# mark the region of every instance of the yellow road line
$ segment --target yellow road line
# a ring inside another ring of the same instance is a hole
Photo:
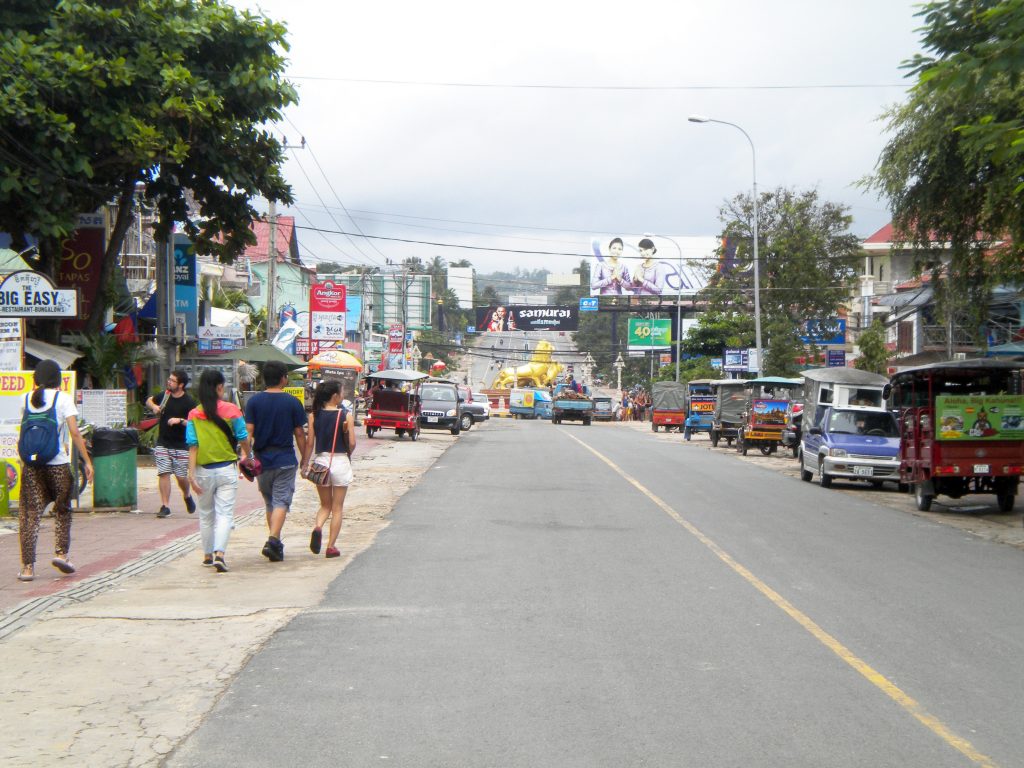
[[[848,648],[761,580],[660,498],[627,473],[611,460],[572,434],[562,432],[593,454],[648,498],[663,511],[703,544],[727,565],[788,615],[826,647],[894,701],[938,737],[976,764],[985,768],[999,768],[990,758],[977,751],[970,742],[956,735],[937,718],[929,713],[914,699],[856,655]]]

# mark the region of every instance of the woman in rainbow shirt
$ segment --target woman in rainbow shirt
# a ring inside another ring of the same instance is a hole
[[[225,551],[233,524],[233,514],[239,476],[237,465],[239,444],[247,457],[252,453],[243,413],[236,405],[223,400],[225,381],[223,374],[217,370],[207,369],[200,376],[197,393],[200,406],[190,411],[186,429],[186,442],[189,447],[188,480],[196,496],[201,537],[204,550],[203,566],[213,566],[220,574],[229,570],[225,560]]]

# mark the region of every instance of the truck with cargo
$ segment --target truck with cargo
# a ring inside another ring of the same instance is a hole
[[[593,416],[594,402],[589,396],[589,389],[584,386],[581,392],[576,392],[566,384],[560,384],[554,391],[552,406],[552,423],[559,424],[563,421],[579,421],[586,426],[590,426]]]

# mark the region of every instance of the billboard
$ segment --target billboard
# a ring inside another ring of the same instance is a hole
[[[620,237],[613,237],[607,240],[596,237],[591,239],[591,250],[594,255],[590,265],[590,295],[595,296],[692,296],[706,287],[710,264],[714,264],[720,243],[719,239],[712,237],[691,237],[669,238],[651,236],[626,240]]]
[[[935,401],[935,411],[939,428],[937,437],[940,441],[1015,440],[1024,440],[1024,395],[966,395],[962,396],[936,396]]]
[[[345,285],[328,281],[310,286],[309,311],[309,339],[319,341],[342,341],[346,340],[347,322],[347,290]]]
[[[842,345],[846,344],[846,320],[841,318],[832,318],[828,319],[813,319],[804,321],[801,330],[800,339],[806,344],[814,344],[819,346]]]
[[[79,214],[76,230],[68,239],[62,242],[60,259],[56,268],[55,284],[62,289],[78,289],[79,297],[78,317],[62,320],[61,327],[68,331],[84,331],[99,289],[105,249],[105,221],[102,213]]]
[[[628,323],[627,348],[629,352],[644,352],[652,350],[658,350],[671,349],[671,319],[658,319],[636,318],[630,317]]]
[[[173,267],[174,285],[175,314],[184,317],[186,333],[190,336],[196,336],[198,332],[198,306],[196,254],[192,242],[184,235],[175,233],[173,245],[174,263]]]
[[[578,311],[576,307],[562,306],[514,305],[510,304],[493,307],[476,307],[476,329],[481,333],[512,330],[533,331],[575,331],[578,327]]]

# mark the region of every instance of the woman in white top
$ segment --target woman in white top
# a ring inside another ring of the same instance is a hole
[[[75,569],[69,558],[71,523],[70,499],[73,483],[69,457],[65,447],[68,434],[84,460],[87,479],[91,482],[93,478],[93,466],[83,439],[77,427],[77,410],[73,398],[61,390],[61,368],[54,360],[42,360],[36,367],[34,374],[35,389],[22,405],[31,413],[43,413],[52,409],[59,428],[59,452],[43,466],[23,465],[19,511],[19,530],[22,560],[22,569],[18,577],[22,581],[33,581],[37,542],[41,514],[49,502],[54,502],[53,515],[55,522],[55,556],[50,563],[64,574],[74,573]]]

